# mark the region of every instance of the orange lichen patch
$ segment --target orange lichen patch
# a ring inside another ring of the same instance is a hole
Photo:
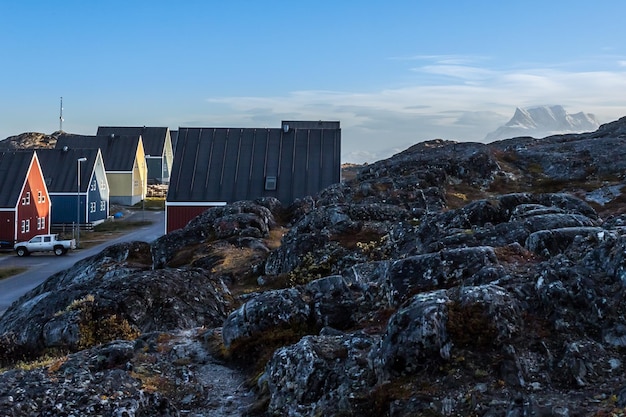
[[[498,247],[494,248],[494,251],[497,257],[499,262],[504,263],[512,264],[535,263],[540,261],[541,259],[538,255],[520,246],[508,245],[510,246]]]

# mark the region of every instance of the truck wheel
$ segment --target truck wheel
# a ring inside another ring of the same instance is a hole
[[[18,256],[23,257],[28,255],[29,254],[25,247],[18,247],[16,250]]]
[[[56,256],[60,256],[65,254],[65,251],[63,247],[61,246],[57,246],[55,247],[54,248],[54,253]]]

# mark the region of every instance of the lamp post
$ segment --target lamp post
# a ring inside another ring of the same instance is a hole
[[[81,179],[80,181],[81,173],[81,162],[85,162],[87,159],[86,157],[82,157],[77,159],[77,232],[76,247],[79,248],[80,232],[80,191]]]

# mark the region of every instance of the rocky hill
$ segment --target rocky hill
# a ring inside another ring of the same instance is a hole
[[[57,131],[49,135],[36,132],[28,132],[6,138],[6,139],[0,141],[0,150],[28,149],[33,148],[45,149],[50,148],[54,148],[58,137],[66,132],[61,131]]]
[[[352,178],[287,207],[272,199],[240,202],[206,211],[183,228],[151,243],[118,244],[55,275],[16,301],[0,319],[0,414],[15,416],[244,416],[624,416],[626,405],[626,306],[626,217],[623,191],[626,168],[626,121],[625,117],[588,134],[552,136],[544,139],[519,138],[486,144],[437,140],[420,143],[392,157],[354,170]]]
[[[554,106],[539,106],[527,108],[517,108],[512,118],[504,125],[484,137],[486,142],[521,136],[530,136],[538,138],[542,138],[551,135],[558,134],[588,132],[594,131],[600,126],[593,114],[580,112],[575,114],[569,114],[561,105]]]

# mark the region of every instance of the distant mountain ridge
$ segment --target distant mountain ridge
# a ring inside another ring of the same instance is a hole
[[[485,140],[487,142],[523,136],[531,136],[537,138],[542,138],[548,136],[557,134],[591,132],[596,130],[600,125],[593,114],[580,112],[574,114],[570,114],[560,105],[552,106],[539,106],[522,109],[523,108],[516,108],[514,116],[504,125],[492,132],[486,135]]]

